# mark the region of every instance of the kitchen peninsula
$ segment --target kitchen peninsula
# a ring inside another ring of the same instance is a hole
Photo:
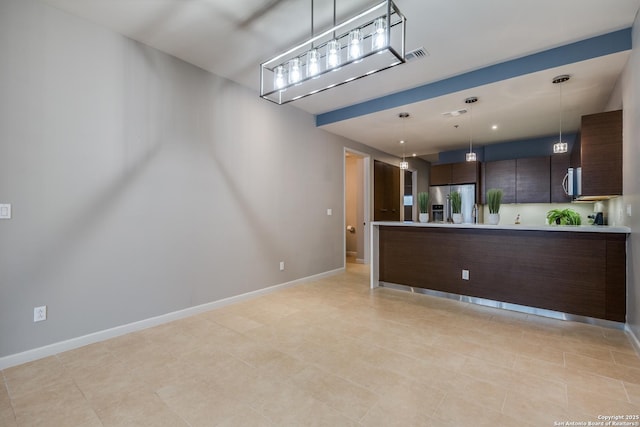
[[[401,285],[411,288],[420,288],[440,296],[455,297],[465,301],[487,303],[494,306],[515,307],[527,312],[546,311],[615,322],[625,322],[626,308],[626,238],[631,229],[624,227],[590,226],[549,226],[458,224],[374,222],[371,231],[371,287]]]

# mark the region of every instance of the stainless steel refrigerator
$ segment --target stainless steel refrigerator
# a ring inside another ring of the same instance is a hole
[[[462,201],[461,211],[464,223],[475,223],[474,212],[474,207],[477,208],[476,203],[476,197],[475,184],[466,184],[464,185],[453,185],[431,186],[429,190],[430,217],[428,218],[432,222],[452,222],[451,217],[452,217],[451,206],[449,199],[449,194],[454,191],[460,192]]]

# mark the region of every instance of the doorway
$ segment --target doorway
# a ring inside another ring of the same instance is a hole
[[[369,224],[370,212],[370,155],[345,148],[344,153],[344,203],[345,209],[344,216],[345,222],[344,226],[345,262],[353,262],[363,264],[369,264],[369,234],[370,228]]]

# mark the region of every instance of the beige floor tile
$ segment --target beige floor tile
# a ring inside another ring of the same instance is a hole
[[[441,336],[436,339],[434,346],[458,354],[483,360],[495,364],[506,367],[512,367],[515,361],[516,357],[515,353],[503,350],[499,347],[495,346],[481,344],[453,335]]]
[[[15,417],[13,409],[9,395],[5,385],[4,378],[1,371],[0,374],[0,421],[8,425],[11,419],[15,422]]]
[[[267,418],[274,424],[280,426],[355,426],[356,422],[351,420],[334,409],[325,403],[317,399],[312,394],[291,385],[273,389],[259,410],[261,414]]]
[[[74,376],[73,380],[90,404],[97,410],[113,405],[127,396],[131,394],[142,393],[151,390],[150,386],[133,375],[127,365],[122,362],[118,362],[113,364],[86,369]]]
[[[532,399],[529,395],[510,391],[507,395],[502,412],[513,419],[522,422],[522,425],[527,425],[535,427],[540,426],[549,426],[560,425],[564,422],[566,426],[566,421],[580,422],[585,421],[597,421],[593,417],[578,410],[572,410],[567,406],[559,405],[552,400],[545,400],[544,398]]]
[[[581,370],[623,381],[640,385],[640,369],[631,368],[629,367],[596,359],[586,356],[570,353],[566,353],[565,356],[566,367]]]
[[[135,420],[142,420],[147,419],[156,414],[162,413],[164,414],[171,413],[158,395],[152,392],[143,392],[139,393],[129,393],[123,398],[107,406],[102,407],[96,411],[103,424],[107,426],[125,425],[129,423],[140,422]]]
[[[202,426],[214,426],[230,418],[250,410],[250,408],[238,401],[226,396],[219,391],[213,388],[175,387],[171,386],[158,390],[157,394],[162,402],[176,414],[188,423],[191,427]]]
[[[234,415],[217,424],[217,427],[271,427],[271,426],[275,427],[276,425],[253,409],[249,408],[248,410],[242,413]]]
[[[623,382],[624,386],[625,389],[627,393],[628,401],[634,405],[639,406],[640,406],[640,385]]]
[[[215,322],[234,331],[242,333],[258,327],[264,326],[264,324],[257,321],[253,320],[247,316],[241,315],[230,314],[230,315],[225,316],[214,319]]]
[[[70,383],[71,379],[60,362],[55,356],[45,358],[3,370],[6,388],[11,399],[15,399],[38,390],[42,388],[63,383]]]
[[[453,425],[465,426],[492,427],[502,425],[503,414],[499,411],[493,410],[458,396],[454,393],[448,393],[436,409],[434,413],[434,418],[447,422],[453,423]]]
[[[448,394],[452,394],[461,398],[475,403],[492,410],[499,412],[501,411],[507,394],[507,388],[499,385],[467,376],[458,374],[452,377],[448,386],[442,387]]]
[[[564,366],[525,357],[519,357],[516,362],[515,369],[524,373],[538,376],[544,378],[565,383],[567,388],[582,389],[592,389],[597,390],[611,397],[618,399],[626,400],[626,392],[624,387],[622,381],[591,373],[587,371],[571,368],[565,368]]]
[[[293,380],[295,387],[308,393],[315,398],[325,403],[331,407],[352,420],[357,421],[363,417],[368,411],[370,407],[378,401],[378,396],[371,391],[350,381],[337,376],[313,366],[309,366],[296,374]]]
[[[496,365],[477,359],[469,358],[459,372],[483,381],[489,382],[505,388],[509,391],[513,391],[529,395],[533,399],[540,397],[547,399],[551,399],[561,405],[566,405],[567,401],[566,392],[567,389],[566,384],[559,380],[549,379],[518,370]]]
[[[612,349],[611,353],[613,357],[616,364],[625,366],[636,369],[640,369],[640,359],[637,354],[632,354],[625,352],[621,352],[613,350]]]
[[[85,426],[101,426],[100,422],[96,414],[79,389],[72,382],[50,384],[40,389],[31,391],[12,399],[16,421],[18,425],[31,426],[80,425]]]
[[[640,407],[632,404],[627,401],[613,399],[602,393],[596,392],[599,390],[570,389],[568,393],[569,409],[580,411],[594,418],[591,421],[597,420],[598,415],[613,414],[632,415],[640,415]]]

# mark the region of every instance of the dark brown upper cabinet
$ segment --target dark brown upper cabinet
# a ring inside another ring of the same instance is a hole
[[[485,162],[483,165],[484,170],[483,183],[483,189],[481,197],[482,203],[486,203],[486,190],[494,188],[498,188],[503,190],[503,196],[502,203],[516,203],[516,159],[510,159],[499,161]]]
[[[430,180],[429,185],[446,185],[451,183],[451,164],[443,164],[439,165],[432,165],[430,171]]]
[[[468,162],[464,162],[454,163],[451,166],[452,170],[451,175],[451,184],[477,184],[479,180],[479,162]]]
[[[544,157],[522,158],[516,160],[516,203],[549,203],[551,199],[550,192],[550,157],[546,156]]]
[[[568,170],[570,166],[571,157],[570,153],[564,153],[560,154],[553,154],[551,157],[551,170],[550,174],[551,178],[551,203],[567,203],[571,202],[571,196],[567,195],[563,187],[563,183]]]
[[[479,180],[479,162],[459,162],[450,164],[434,165],[431,166],[430,179],[430,185],[466,184],[477,184]]]
[[[579,149],[580,155],[580,165],[582,169],[582,196],[605,196],[622,195],[622,110],[583,116],[581,124]]]

